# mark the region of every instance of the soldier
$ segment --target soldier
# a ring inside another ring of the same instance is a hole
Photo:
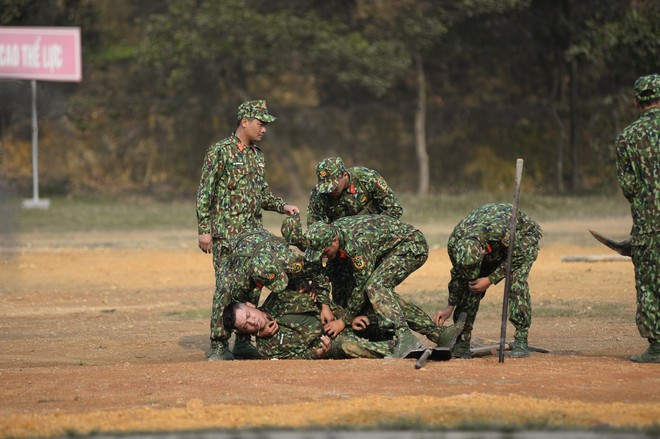
[[[353,167],[346,170],[343,161],[340,157],[332,157],[321,160],[317,165],[316,172],[318,181],[311,193],[307,213],[307,227],[319,221],[330,223],[339,218],[361,214],[384,214],[397,219],[401,217],[403,210],[394,193],[383,178],[377,171],[363,167]]]
[[[512,204],[486,204],[474,210],[455,227],[448,240],[448,252],[452,265],[447,307],[438,311],[433,318],[437,325],[442,325],[447,318],[453,314],[456,321],[458,313],[466,312],[467,316],[464,329],[452,351],[453,356],[463,358],[471,358],[470,345],[471,333],[480,302],[490,285],[498,283],[505,278],[509,239],[509,228],[512,211]],[[513,252],[512,267],[512,279],[509,294],[509,319],[515,328],[514,340],[510,357],[517,358],[529,356],[528,335],[532,316],[529,289],[527,279],[533,263],[538,256],[538,242],[542,235],[540,226],[522,211],[518,211],[515,245]]]
[[[228,254],[223,257],[220,264],[213,301],[211,320],[211,348],[207,359],[211,361],[218,360],[232,360],[235,356],[241,358],[259,358],[258,354],[251,343],[249,336],[237,335],[233,353],[229,350],[228,343],[230,334],[222,328],[221,315],[225,307],[233,301],[241,301],[258,303],[263,286],[274,292],[283,291],[290,282],[295,285],[297,280],[302,281],[306,275],[303,256],[290,248],[283,240],[264,229],[243,232],[243,233],[226,243]],[[323,282],[319,282],[318,290],[323,290]]]
[[[286,203],[280,198],[273,195],[265,177],[265,161],[263,153],[255,144],[266,134],[266,125],[277,119],[267,111],[266,100],[255,100],[242,103],[238,108],[236,130],[228,137],[211,146],[205,156],[197,195],[198,243],[201,250],[206,253],[213,253],[213,264],[217,275],[223,245],[227,239],[243,231],[262,228],[262,210],[276,211],[290,215],[300,211],[297,207]]]
[[[645,363],[660,363],[660,182],[660,164],[658,158],[660,154],[660,75],[656,73],[638,78],[634,85],[636,105],[642,115],[621,132],[616,141],[616,159],[618,183],[630,204],[633,222],[631,234],[632,238],[632,249],[631,254],[635,272],[635,283],[637,294],[636,324],[640,335],[648,340],[650,347],[640,355],[631,356],[630,361]]]
[[[305,259],[310,262],[319,262],[322,257],[330,260],[337,259],[350,265],[355,284],[353,289],[346,301],[346,313],[342,318],[331,321],[325,325],[325,332],[332,336],[339,334],[347,325],[351,326],[354,320],[369,303],[378,316],[380,330],[393,332],[396,342],[394,356],[402,356],[406,352],[419,346],[419,342],[410,329],[393,289],[425,262],[428,256],[428,245],[422,233],[410,225],[385,215],[361,215],[341,218],[330,224],[318,222],[309,227],[305,235],[306,252]]]
[[[313,359],[330,358],[334,359],[351,358],[381,358],[392,355],[393,340],[371,341],[361,337],[348,328],[333,339],[323,334],[323,327],[319,315],[319,305],[309,295],[290,290],[277,293],[271,293],[259,309],[251,303],[233,303],[226,307],[223,313],[223,324],[226,330],[234,329],[240,333],[256,335],[257,349],[264,358],[273,359]],[[334,313],[340,313],[336,308]]]

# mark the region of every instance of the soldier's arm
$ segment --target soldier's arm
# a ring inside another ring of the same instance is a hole
[[[204,159],[197,195],[196,204],[196,209],[198,224],[198,234],[200,235],[212,233],[211,216],[216,198],[219,195],[214,193],[217,185],[217,181],[221,178],[224,168],[221,156],[221,151],[220,144],[215,144],[208,149]]]
[[[345,313],[342,319],[347,326],[351,325],[354,318],[359,315],[367,300],[364,288],[370,276],[373,272],[375,263],[367,258],[366,256],[362,255],[362,259],[358,259],[360,256],[352,258],[354,278],[356,285],[351,294],[348,300]]]
[[[403,215],[403,209],[393,191],[382,176],[376,171],[371,171],[371,177],[368,183],[369,190],[372,198],[378,206],[382,214],[398,219]]]
[[[328,218],[325,213],[325,209],[321,199],[321,195],[317,191],[315,187],[311,193],[309,203],[307,209],[307,225],[308,227],[317,222],[322,221],[328,223]]]
[[[616,145],[616,162],[617,178],[623,194],[628,200],[632,200],[639,191],[638,178],[637,180],[633,162],[630,158],[630,149],[635,147],[628,144],[622,136],[619,136]]]

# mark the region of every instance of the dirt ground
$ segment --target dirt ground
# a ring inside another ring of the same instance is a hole
[[[535,313],[529,343],[549,349],[551,353],[534,353],[530,358],[498,360],[497,356],[430,363],[415,371],[414,360],[276,361],[205,362],[208,345],[208,320],[198,311],[210,308],[213,275],[210,257],[197,250],[194,231],[142,232],[100,234],[22,235],[0,247],[0,382],[0,437],[48,437],[109,432],[163,431],[276,427],[309,428],[361,428],[382,427],[403,428],[527,427],[538,429],[575,428],[652,429],[657,435],[660,417],[660,366],[628,362],[629,355],[641,353],[648,345],[638,334],[634,321],[635,299],[632,264],[627,259],[602,262],[562,262],[562,256],[614,254],[587,236],[588,226],[602,232],[629,230],[627,218],[542,222],[545,234],[539,259],[533,268],[530,282]],[[433,248],[427,263],[404,282],[397,291],[422,299],[446,299],[449,264],[445,248]],[[499,340],[502,283],[490,289],[475,324],[474,338]],[[419,226],[428,234],[446,234],[452,225]]]

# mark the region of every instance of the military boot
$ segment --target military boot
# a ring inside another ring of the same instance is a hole
[[[411,351],[416,349],[420,349],[424,347],[423,343],[419,340],[409,328],[404,329],[399,331],[395,336],[395,345],[392,352],[392,358],[403,358]]]
[[[229,349],[228,342],[225,340],[221,341],[211,341],[211,346],[207,357],[207,361],[234,360],[234,356]]]
[[[458,320],[453,324],[449,326],[445,326],[437,328],[441,331],[439,336],[431,338],[430,339],[437,344],[437,347],[443,347],[451,349],[453,348],[465,325],[466,318],[467,314],[464,312],[459,315]]]
[[[634,362],[641,363],[660,363],[660,342],[651,342],[649,348],[640,355],[631,356],[630,360]]]
[[[468,359],[472,358],[472,354],[470,348],[470,340],[459,340],[454,346],[451,351],[453,358]]]
[[[528,333],[525,329],[525,331],[516,331],[513,342],[511,345],[511,351],[509,354],[509,358],[522,358],[531,356],[529,351],[527,337]]]
[[[247,334],[237,334],[234,345],[233,352],[234,356],[238,359],[263,359],[263,357],[258,351],[255,346],[251,342],[251,336]]]

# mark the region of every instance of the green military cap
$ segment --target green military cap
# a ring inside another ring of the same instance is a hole
[[[479,274],[484,253],[482,246],[478,240],[469,238],[459,240],[455,248],[455,260],[459,267],[458,267],[465,277],[471,280],[477,278]]]
[[[660,98],[660,74],[656,73],[638,78],[634,85],[635,96],[638,101],[642,102],[658,98]]]
[[[242,103],[238,108],[237,117],[239,121],[245,118],[255,118],[265,123],[275,122],[276,118],[275,116],[269,114],[267,108],[265,100],[253,100]]]
[[[302,225],[299,213],[292,216],[287,216],[283,221],[281,228],[281,232],[282,236],[288,244],[294,245],[300,247],[304,246],[304,239]]]
[[[343,176],[346,171],[343,161],[340,157],[332,157],[321,160],[317,165],[316,172],[318,181],[316,187],[317,191],[320,193],[330,193],[337,185],[339,179]]]
[[[305,259],[311,262],[318,261],[321,259],[324,250],[332,244],[333,239],[338,235],[335,227],[320,221],[311,225],[304,234],[306,250],[305,255]]]
[[[255,282],[266,287],[273,292],[280,292],[285,290],[288,284],[288,277],[282,264],[278,261],[267,251],[261,251],[251,258],[250,262],[249,271],[250,275]]]

